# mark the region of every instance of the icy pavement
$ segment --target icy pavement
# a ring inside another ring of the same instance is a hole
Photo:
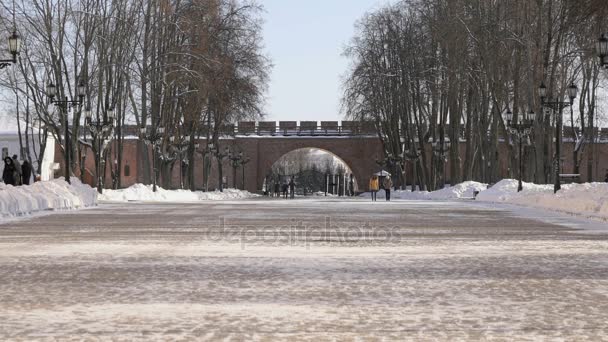
[[[37,217],[0,226],[0,340],[95,340],[140,341],[195,340],[224,341],[423,340],[557,340],[596,341],[608,339],[608,235],[596,231],[594,235],[562,224],[537,221],[531,215],[464,202],[385,202],[318,200],[275,201],[257,200],[194,204],[105,204],[96,209]]]

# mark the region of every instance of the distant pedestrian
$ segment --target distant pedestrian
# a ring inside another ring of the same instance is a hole
[[[25,160],[22,165],[22,184],[25,185],[29,185],[31,180],[32,173],[32,169],[31,165],[28,160]]]
[[[393,185],[393,184],[392,180],[390,176],[386,176],[383,181],[383,186],[385,191],[386,197],[386,201],[390,201],[391,199],[391,189]]]
[[[372,201],[377,201],[377,193],[379,190],[379,179],[377,175],[373,175],[370,180],[369,183],[369,189],[371,193]]]
[[[605,176],[605,182],[608,183],[608,171],[607,169]]]
[[[350,176],[349,187],[349,195],[351,196],[355,196],[354,187],[354,179],[352,175]]]
[[[4,160],[3,182],[8,185],[15,185],[15,179],[16,171],[15,166],[13,161],[10,157],[6,156]]]
[[[289,190],[291,199],[294,199],[295,197],[295,183],[293,178],[291,178],[289,184]]]
[[[284,199],[287,199],[288,197],[288,184],[285,182],[283,182],[282,187],[282,194]]]
[[[18,157],[15,153],[12,158],[14,165],[16,173],[15,180],[15,185],[21,185],[22,183],[22,169],[21,165],[18,160]]]
[[[277,180],[275,180],[274,183],[274,196],[272,197],[280,197],[281,186],[279,181]]]

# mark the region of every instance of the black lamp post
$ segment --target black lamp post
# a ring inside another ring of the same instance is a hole
[[[242,185],[244,191],[245,185],[245,166],[250,160],[249,158],[244,156],[243,151],[237,153],[229,152],[228,157],[230,161],[233,168],[233,184],[236,190],[237,187],[236,182],[236,175],[238,167],[242,167]]]
[[[432,148],[435,155],[441,162],[443,174],[442,175],[443,180],[442,183],[442,187],[446,186],[445,185],[445,172],[447,160],[447,152],[449,152],[451,147],[451,141],[446,141],[443,137],[440,141],[432,141]]]
[[[90,108],[85,108],[85,123],[91,135],[93,141],[96,146],[96,158],[97,190],[101,195],[103,192],[103,175],[105,170],[101,167],[103,151],[112,138],[114,126],[115,116],[114,110],[110,109],[106,111],[104,118],[100,118],[96,121],[92,121],[92,113]]]
[[[600,60],[600,65],[605,68],[608,69],[608,39],[605,34],[602,34],[597,43],[597,48],[596,46],[598,56]]]
[[[194,147],[196,151],[200,153],[203,158],[204,162],[207,166],[204,171],[204,177],[206,181],[204,185],[204,192],[208,191],[208,181],[209,177],[208,173],[210,173],[211,167],[210,165],[211,161],[211,156],[212,156],[217,152],[216,149],[215,145],[213,143],[209,143],[203,150],[199,150],[200,146],[201,145],[197,142]]]
[[[52,83],[48,83],[46,91],[47,95],[50,99],[51,103],[60,108],[64,118],[65,134],[64,154],[65,160],[65,178],[66,182],[70,183],[70,144],[69,127],[68,112],[70,108],[75,108],[81,106],[86,93],[86,84],[80,79],[76,90],[77,98],[69,100],[66,95],[63,100],[55,100],[57,93],[57,87]]]
[[[578,94],[578,89],[576,85],[572,84],[569,86],[567,90],[569,98],[569,102],[557,101],[552,101],[551,97],[548,94],[547,88],[543,82],[538,89],[541,100],[541,105],[543,109],[546,108],[551,109],[556,116],[555,124],[555,153],[554,166],[555,170],[554,181],[554,193],[557,193],[561,189],[560,170],[561,159],[562,121],[562,113],[563,109],[569,106],[572,107],[574,100]]]
[[[181,139],[177,141],[173,135],[169,139],[172,148],[175,154],[179,156],[180,160],[180,186],[183,190],[184,184],[183,178],[184,174],[183,169],[184,164],[188,165],[189,163],[187,156],[184,158],[190,146],[191,138],[190,136],[185,136]]]
[[[416,164],[419,158],[420,158],[419,149],[404,149],[403,155],[403,159],[409,161],[412,165],[412,192],[416,192],[417,174],[417,166]]]
[[[157,168],[156,164],[158,144],[164,137],[164,127],[158,127],[152,130],[149,135],[146,134],[147,130],[144,126],[140,130],[142,139],[147,145],[151,145],[153,154],[152,157],[153,161],[153,192],[157,192]]]
[[[224,183],[223,178],[224,180],[223,173],[223,169],[222,165],[224,158],[228,157],[230,153],[230,149],[227,147],[224,152],[219,152],[219,148],[215,148],[215,154],[218,160],[219,182],[220,192],[223,192],[224,188]]]
[[[17,33],[15,28],[8,40],[9,50],[12,56],[12,59],[6,59],[0,60],[0,69],[3,69],[12,64],[17,64],[17,56],[19,55],[21,47],[21,38]]]
[[[518,192],[521,192],[523,189],[523,179],[523,139],[530,135],[535,121],[536,115],[533,111],[527,114],[527,117],[513,121],[513,112],[509,109],[505,115],[505,118],[507,122],[507,126],[509,133],[510,133],[518,138],[519,148],[519,159],[518,182]]]

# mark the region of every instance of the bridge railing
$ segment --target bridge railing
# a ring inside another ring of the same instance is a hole
[[[373,123],[345,121],[340,122],[336,121],[322,121],[320,125],[315,121],[282,121],[278,122],[270,121],[264,121],[260,122],[240,122],[233,127],[228,128],[224,133],[233,135],[258,136],[350,136],[375,135],[376,130]]]

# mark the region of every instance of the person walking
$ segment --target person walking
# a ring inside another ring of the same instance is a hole
[[[373,175],[370,180],[369,183],[369,189],[371,193],[372,201],[377,201],[377,193],[379,190],[379,179],[377,175]]]
[[[608,183],[608,168],[606,171],[605,178],[605,182]]]
[[[31,165],[28,160],[25,160],[21,166],[22,170],[22,184],[25,185],[29,185],[30,183],[31,178],[32,174],[32,169]]]
[[[22,169],[21,165],[18,160],[18,156],[15,153],[12,158],[16,173],[14,182],[16,186],[21,185],[22,183]]]
[[[15,185],[15,177],[16,173],[15,166],[13,161],[10,157],[6,156],[4,160],[4,167],[3,174],[2,178],[4,183],[8,185]]]
[[[349,194],[352,198],[353,197],[355,196],[354,187],[354,179],[352,175],[350,176],[349,187]]]
[[[282,187],[282,194],[284,199],[287,199],[288,197],[288,184],[285,182],[283,182]]]
[[[273,197],[279,198],[281,194],[280,193],[280,186],[281,188],[280,182],[279,180],[275,180],[274,183],[274,193]]]
[[[392,180],[390,176],[386,176],[383,181],[383,186],[385,191],[386,201],[390,201],[391,199],[391,189],[393,185],[393,184]]]
[[[295,183],[293,178],[291,178],[289,184],[289,186],[290,198],[293,199],[295,198]]]

